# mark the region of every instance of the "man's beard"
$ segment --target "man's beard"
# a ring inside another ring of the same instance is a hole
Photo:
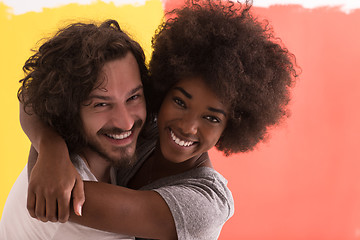
[[[136,154],[136,145],[137,139],[131,144],[135,146],[113,147],[116,148],[114,152],[118,152],[117,156],[111,156],[106,150],[102,148],[100,144],[95,141],[91,141],[92,138],[87,136],[86,138],[87,145],[89,148],[107,161],[111,163],[112,166],[119,168],[128,168],[132,167],[135,163],[137,159]],[[121,134],[128,131],[122,130],[118,128],[101,128],[97,133],[97,135],[102,135],[106,133],[109,134]],[[133,135],[139,128],[139,133],[143,124],[143,120],[136,120],[131,130]],[[133,152],[129,152],[133,148],[134,148]]]
[[[107,161],[111,163],[112,166],[118,168],[130,168],[135,164],[137,157],[136,158],[136,153],[131,154],[127,152],[128,147],[117,148],[117,152],[119,152],[119,157],[112,157],[104,151],[96,144],[94,144],[90,142],[88,142],[88,146],[91,150],[95,152]]]

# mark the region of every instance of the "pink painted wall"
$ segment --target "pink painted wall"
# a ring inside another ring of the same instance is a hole
[[[292,115],[283,125],[271,131],[271,138],[265,143],[259,144],[257,149],[250,153],[236,155],[226,158],[214,150],[211,154],[216,169],[229,180],[229,186],[234,195],[236,211],[234,216],[224,226],[220,239],[271,240],[349,240],[360,239],[360,155],[359,151],[360,117],[359,105],[360,101],[360,78],[358,72],[360,68],[360,10],[346,14],[335,8],[306,9],[295,5],[264,8],[253,7],[253,13],[261,18],[267,18],[274,28],[275,34],[281,38],[290,51],[297,55],[297,60],[303,71],[293,93],[293,99],[291,103]],[[179,1],[167,0],[165,6],[167,10],[179,5]]]

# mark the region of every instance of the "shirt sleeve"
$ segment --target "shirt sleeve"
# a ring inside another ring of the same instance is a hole
[[[183,178],[176,181],[167,186],[160,187],[153,190],[160,194],[166,202],[173,216],[175,222],[178,239],[202,239],[206,240],[213,239],[217,239],[224,224],[234,213],[234,204],[231,192],[226,185],[227,181],[223,179],[215,174],[209,174],[205,176],[202,176]]]

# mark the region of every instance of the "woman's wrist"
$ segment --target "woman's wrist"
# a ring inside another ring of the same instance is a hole
[[[51,156],[49,155],[48,158],[53,159],[62,159],[64,158],[69,160],[69,154],[67,146],[65,140],[57,133],[51,129],[42,132],[39,142],[39,154],[47,154],[51,154]],[[55,157],[51,157],[52,156],[57,156]]]

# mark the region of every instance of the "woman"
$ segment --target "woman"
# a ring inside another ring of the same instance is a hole
[[[145,89],[145,94],[149,95],[151,111],[156,116],[159,136],[157,144],[150,148],[130,171],[119,172],[119,184],[127,188],[101,183],[84,182],[86,201],[82,217],[72,216],[72,221],[103,230],[150,238],[179,239],[216,239],[219,235],[223,224],[232,216],[234,209],[231,193],[226,186],[226,180],[213,169],[207,151],[214,146],[226,155],[249,151],[266,136],[268,127],[278,123],[282,118],[287,116],[286,106],[290,98],[288,89],[293,85],[296,74],[293,64],[294,58],[273,36],[270,30],[249,14],[250,5],[242,6],[228,2],[210,1],[196,2],[172,12],[173,17],[161,25],[153,40],[154,50],[150,64],[151,86]],[[168,210],[171,214],[168,223],[151,229],[141,226],[141,222],[146,222]],[[148,209],[150,213],[139,216],[126,215],[129,224],[118,224],[118,220],[134,208]],[[149,210],[149,205],[153,204],[151,196],[155,192],[161,196],[161,201],[165,201],[164,208]]]

